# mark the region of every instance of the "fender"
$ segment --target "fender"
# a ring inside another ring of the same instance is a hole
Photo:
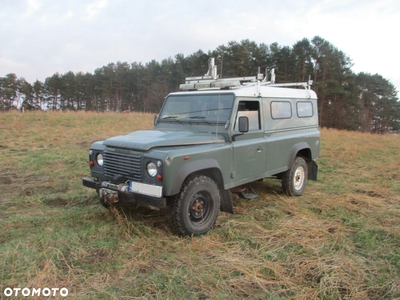
[[[304,149],[310,150],[310,146],[305,142],[301,142],[296,144],[292,147],[289,157],[288,166],[289,169],[293,164],[295,159],[298,152]],[[307,159],[311,159],[311,157],[306,157]]]
[[[194,162],[189,162],[185,164],[179,169],[174,178],[170,193],[168,194],[173,195],[178,194],[180,190],[185,179],[191,174],[195,172],[207,169],[212,169],[210,168],[218,169],[221,173],[219,163],[214,159],[201,159],[203,160],[192,161]]]

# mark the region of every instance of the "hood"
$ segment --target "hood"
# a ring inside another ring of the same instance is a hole
[[[143,131],[138,131],[125,135],[118,136],[110,138],[104,141],[104,145],[113,147],[126,148],[145,151],[155,147],[178,146],[216,143],[221,143],[225,140],[220,136],[203,133],[196,133],[188,131],[181,131],[167,132],[156,130],[141,130]]]

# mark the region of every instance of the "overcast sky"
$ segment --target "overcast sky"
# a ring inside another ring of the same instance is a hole
[[[189,55],[201,49],[206,52],[231,41],[239,42],[244,39],[269,45],[276,42],[281,46],[292,46],[298,41],[304,38],[311,39],[318,35],[332,44],[352,59],[354,72],[378,73],[390,81],[400,90],[399,30],[400,26],[400,0],[327,0],[317,1],[295,0],[220,0],[185,1],[181,0],[65,0],[61,1],[49,0],[0,0],[0,78],[9,73],[14,73],[32,83],[37,79],[42,81],[57,72],[62,74],[70,71],[77,72],[81,71],[93,73],[96,69],[113,62],[148,62],[154,59],[160,62],[165,58],[172,57],[179,53]],[[205,72],[199,69],[199,75]]]

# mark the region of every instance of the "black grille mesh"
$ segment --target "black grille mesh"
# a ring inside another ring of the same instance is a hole
[[[133,181],[140,182],[142,178],[142,160],[143,158],[142,153],[133,152],[125,153],[118,152],[118,150],[112,151],[105,150],[103,154],[104,160],[104,174],[107,176],[112,177],[115,175],[123,175],[128,179]]]

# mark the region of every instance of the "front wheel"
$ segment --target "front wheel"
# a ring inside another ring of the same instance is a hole
[[[284,173],[282,179],[282,187],[285,193],[290,196],[301,196],[304,191],[306,186],[308,175],[308,169],[306,161],[301,157],[296,157],[296,158],[291,168]]]
[[[199,235],[206,233],[214,224],[219,214],[220,202],[220,195],[219,190],[215,182],[211,178],[204,176],[197,176],[188,179],[185,183],[180,192],[173,200],[171,210],[171,222],[172,230],[177,234],[182,236]]]

